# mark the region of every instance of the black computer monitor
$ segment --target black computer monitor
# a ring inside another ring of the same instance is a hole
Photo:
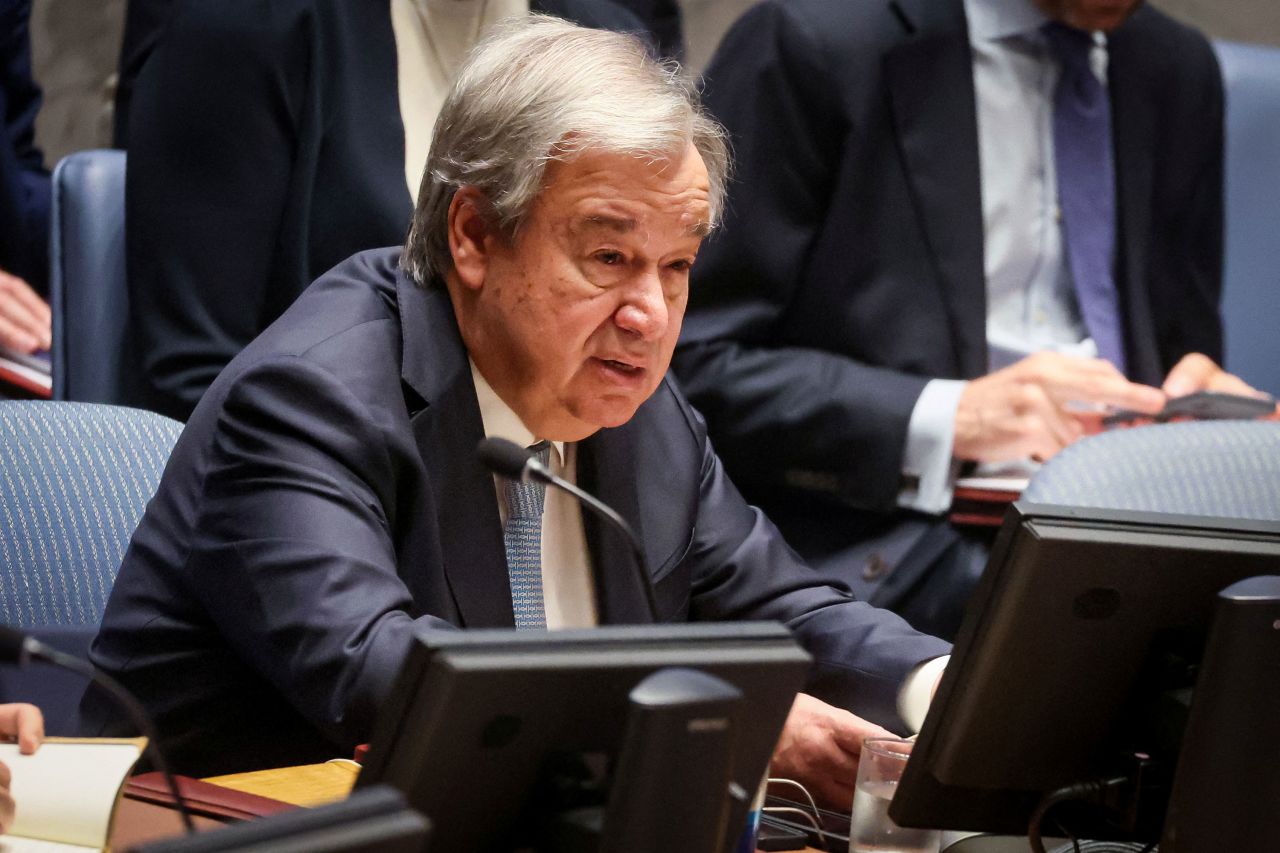
[[[1243,578],[1280,574],[1280,524],[1017,503],[1009,512],[966,615],[951,659],[889,812],[900,824],[1024,835],[1033,811],[1044,795],[1069,785],[1124,775],[1141,766],[1136,810],[1126,790],[1113,791],[1118,812],[1093,807],[1054,814],[1076,838],[1157,841],[1206,634],[1218,592]],[[1045,834],[1061,834],[1052,823]]]
[[[775,623],[630,626],[551,632],[488,630],[426,633],[413,647],[385,708],[381,711],[357,786],[385,783],[404,791],[410,804],[431,819],[434,850],[548,849],[541,834],[549,816],[598,805],[623,745],[631,691],[649,675],[674,668],[691,669],[722,679],[742,693],[742,709],[734,724],[730,775],[740,796],[726,806],[724,838],[728,840],[744,824],[750,798],[762,778],[792,701],[809,671],[810,659],[785,628]],[[680,761],[699,761],[699,755],[661,756],[650,757],[647,780],[612,780],[678,785]],[[652,822],[674,818],[670,815],[651,815]]]

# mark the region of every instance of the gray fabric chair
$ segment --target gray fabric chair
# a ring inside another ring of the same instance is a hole
[[[1025,502],[1272,521],[1280,521],[1280,422],[1256,421],[1205,421],[1165,424],[1110,431],[1081,440],[1054,456],[1040,469],[1021,496]]]
[[[183,425],[151,412],[100,404],[0,401],[0,623],[21,629],[73,654],[84,655],[95,633],[127,544],[158,484],[165,463]],[[0,701],[31,701],[42,705],[50,733],[67,733],[74,724],[73,712],[85,684],[77,678],[39,667],[24,670],[0,666]]]

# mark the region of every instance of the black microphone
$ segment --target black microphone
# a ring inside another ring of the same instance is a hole
[[[148,748],[156,766],[165,778],[186,831],[193,834],[195,830],[184,800],[161,752],[155,729],[141,704],[119,682],[98,670],[89,662],[51,647],[35,638],[10,627],[0,625],[0,662],[11,663],[23,668],[33,661],[44,662],[67,669],[84,677],[107,692],[124,708],[132,723],[148,739]]]
[[[658,613],[652,581],[647,566],[647,560],[641,544],[633,529],[614,509],[575,485],[557,476],[526,449],[511,441],[494,437],[481,439],[476,449],[477,457],[488,470],[508,479],[520,482],[539,481],[567,492],[622,533],[631,546],[635,560],[635,568],[644,591],[651,622],[658,623]]]

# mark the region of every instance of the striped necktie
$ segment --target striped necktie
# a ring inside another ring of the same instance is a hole
[[[528,483],[504,480],[504,493],[507,509],[507,518],[504,528],[504,542],[516,628],[546,628],[541,569],[541,532],[545,487],[541,482]],[[528,448],[545,465],[549,460],[550,444],[544,441]]]

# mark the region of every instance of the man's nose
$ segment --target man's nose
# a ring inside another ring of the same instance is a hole
[[[615,313],[615,321],[619,327],[647,341],[659,339],[665,333],[669,319],[668,308],[658,270],[654,268],[637,276],[636,280],[628,285],[622,304]]]

